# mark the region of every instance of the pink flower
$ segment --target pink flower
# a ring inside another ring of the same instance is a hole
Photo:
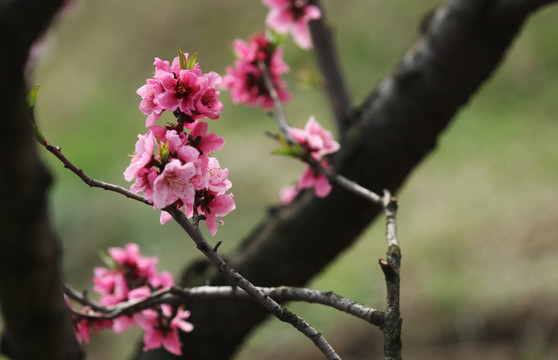
[[[296,197],[300,192],[300,189],[295,185],[289,185],[291,186],[286,186],[281,189],[280,194],[280,198],[281,202],[283,205],[287,205],[291,203]]]
[[[112,247],[108,249],[110,256],[122,267],[129,271],[133,271],[135,277],[142,277],[149,278],[157,273],[156,266],[158,259],[155,257],[145,257],[140,254],[140,250],[138,245],[134,243],[127,243],[124,248]]]
[[[328,154],[333,153],[340,149],[340,144],[334,140],[330,131],[324,129],[315,119],[312,115],[306,124],[304,129],[289,127],[288,130],[291,135],[296,142],[303,146],[306,150],[310,152],[314,158],[319,159]]]
[[[215,235],[217,231],[217,226],[225,224],[222,220],[218,220],[217,217],[223,217],[235,209],[235,205],[232,194],[216,194],[208,191],[204,191],[204,194],[201,198],[201,203],[199,212],[206,216],[206,225],[211,235]]]
[[[160,312],[150,309],[143,310],[141,313],[134,314],[134,320],[144,331],[144,335],[143,339],[145,345],[143,350],[146,351],[163,346],[169,352],[176,355],[181,355],[182,352],[178,334],[179,329],[185,332],[191,332],[193,329],[193,325],[185,320],[190,316],[190,312],[182,309],[177,309],[175,316],[171,318],[172,314],[172,307],[166,304],[160,306]]]
[[[127,329],[136,326],[136,323],[133,316],[122,315],[124,316],[120,316],[113,320],[112,330],[118,334],[123,332]],[[151,290],[147,286],[143,286],[132,290],[128,293],[128,300],[139,300],[148,296],[151,294]]]
[[[149,131],[144,135],[138,135],[138,140],[135,146],[135,153],[133,159],[132,157],[131,163],[125,171],[124,176],[126,181],[130,181],[136,178],[137,174],[140,169],[144,167],[150,163],[153,157],[153,152],[155,144],[155,139],[152,133]]]
[[[155,74],[155,79],[159,80],[165,91],[159,95],[157,99],[163,109],[173,112],[178,109],[183,113],[187,115],[192,115],[192,110],[195,110],[194,99],[199,93],[201,89],[200,79],[195,73],[190,70],[181,70],[178,74],[157,70]]]
[[[289,127],[288,131],[293,138],[302,148],[304,153],[309,155],[320,162],[321,166],[326,168],[330,168],[328,161],[324,156],[335,152],[340,148],[340,144],[334,140],[331,132],[326,130],[311,116],[306,124],[304,129]],[[314,170],[309,164],[301,176],[297,185],[293,187],[284,188],[281,192],[280,196],[283,204],[288,204],[293,200],[301,189],[314,187],[316,196],[323,198],[327,196],[331,191],[332,187],[327,178],[319,172]]]
[[[203,74],[198,64],[188,63],[188,54],[184,54],[186,65],[177,57],[170,63],[155,57],[155,76],[137,91],[142,97],[141,109],[148,117],[146,124],[149,128],[147,134],[138,136],[135,154],[123,175],[127,181],[135,180],[130,190],[135,193],[142,192],[146,200],[153,204],[155,209],[162,209],[171,205],[176,206],[189,217],[203,207],[199,214],[210,210],[212,201],[218,196],[222,196],[232,185],[228,178],[228,169],[221,169],[217,160],[208,156],[213,152],[220,150],[226,141],[213,133],[207,134],[208,125],[201,118],[218,119],[223,105],[218,99],[220,93],[216,88],[223,80],[215,71]],[[286,65],[269,57],[263,49],[256,46],[252,50],[256,51],[251,57],[263,54],[268,57],[267,62],[272,71],[283,71]],[[171,111],[176,117],[178,123],[159,127],[154,123],[163,111]],[[160,217],[161,225],[171,220],[170,214],[163,211]],[[229,212],[221,209],[218,200],[215,204],[217,217]],[[118,274],[111,279],[104,279],[107,283],[113,281],[112,287],[117,285]],[[119,300],[111,297],[115,294],[107,294],[105,300],[112,302]]]
[[[307,188],[314,187],[315,193],[317,197],[323,198],[327,196],[331,191],[332,187],[327,178],[322,174],[317,172],[307,165],[307,169],[301,176],[297,185],[299,189],[303,189]],[[326,165],[322,161],[322,166]]]
[[[157,287],[161,285],[168,285],[168,282],[162,283],[156,267],[157,257],[145,257],[141,255],[137,244],[129,243],[123,248],[112,247],[108,249],[109,254],[117,265],[117,268],[111,269],[100,267],[95,268],[93,280],[94,284],[94,291],[98,292],[101,296],[100,303],[105,306],[118,304],[120,302],[128,300],[130,291],[141,287],[145,287],[149,284],[153,287]]]
[[[148,116],[146,120],[145,126],[148,127],[152,126],[160,116],[164,109],[160,105],[157,100],[158,97],[164,90],[161,84],[157,81],[153,79],[148,79],[146,84],[139,88],[136,93],[142,97],[142,100],[140,104],[140,109],[144,114]]]
[[[157,257],[146,257],[141,255],[137,244],[129,243],[123,248],[112,247],[107,251],[118,267],[111,269],[103,268],[99,267],[94,269],[94,274],[93,281],[95,285],[93,289],[101,295],[100,303],[104,306],[109,306],[118,304],[124,301],[141,299],[150,295],[152,290],[172,287],[174,284],[174,278],[169,272],[165,271],[159,273],[156,267]],[[135,325],[135,321],[133,317],[129,316],[120,316],[111,323],[113,329],[117,334]],[[85,333],[84,329],[80,329],[82,338]]]
[[[286,85],[282,78],[282,74],[288,71],[289,68],[282,59],[282,47],[275,47],[267,40],[263,34],[257,34],[247,43],[237,38],[233,43],[236,53],[239,58],[235,63],[235,67],[227,67],[227,74],[223,79],[223,88],[230,90],[231,99],[235,104],[242,103],[251,106],[261,106],[267,110],[273,109],[274,105],[268,89],[265,85],[262,73],[258,65],[258,61],[263,61],[267,68],[273,84],[278,94],[279,100],[284,103],[290,100],[290,95],[285,89]]]
[[[174,159],[167,163],[163,171],[153,183],[153,204],[155,209],[161,209],[172,204],[180,199],[184,204],[193,204],[195,190],[190,180],[196,173],[195,165],[191,163],[182,164],[180,160]]]
[[[266,24],[272,29],[282,34],[291,33],[296,44],[302,48],[307,49],[312,47],[312,42],[308,26],[308,22],[321,18],[321,11],[316,5],[311,5],[309,0],[263,0],[263,2],[270,10],[266,18]]]
[[[136,179],[135,183],[131,186],[130,190],[135,193],[143,192],[144,196],[149,202],[153,203],[153,184],[158,175],[156,169],[152,167],[144,168],[139,169],[136,175]]]
[[[188,144],[195,147],[199,150],[201,154],[210,154],[211,152],[220,150],[225,144],[225,140],[213,133],[207,134],[208,123],[200,121],[195,124],[188,135]]]
[[[75,311],[68,297],[64,294],[64,299],[68,308],[71,312],[72,320],[74,324],[75,334],[77,339],[79,343],[84,343],[88,344],[90,341],[90,331],[92,328],[96,336],[102,330],[106,328],[111,328],[113,321],[106,319],[95,319],[86,317],[82,317],[78,314],[89,315],[93,315],[97,314],[88,306],[84,307],[81,311],[74,313]]]
[[[145,125],[149,127],[153,126],[164,110],[173,112],[182,126],[203,118],[219,119],[223,104],[217,99],[220,93],[216,88],[222,80],[218,74],[213,72],[203,74],[197,62],[187,69],[182,69],[179,57],[175,57],[171,64],[167,61],[155,57],[155,76],[151,79],[147,79],[146,84],[139,88],[136,93],[142,97],[140,109],[147,117]],[[185,59],[188,60],[188,54],[184,53]]]
[[[209,72],[211,73],[204,74],[201,79],[201,89],[198,96],[195,100],[194,106],[195,108],[195,114],[191,117],[194,119],[201,119],[206,117],[212,119],[219,119],[223,104],[218,99],[220,92],[216,88],[222,81],[221,76],[214,72]]]
[[[221,169],[218,160],[215,158],[209,158],[208,167],[209,173],[209,177],[208,190],[215,193],[224,193],[232,187],[232,183],[228,180],[229,170],[227,169]]]
[[[168,61],[155,57],[155,61],[154,61],[153,65],[155,65],[156,71],[161,70],[167,72],[178,74],[181,69],[180,60],[178,56],[173,59],[171,66]],[[192,70],[197,76],[202,76],[202,72],[197,62]],[[189,54],[184,52],[185,59],[188,60]]]

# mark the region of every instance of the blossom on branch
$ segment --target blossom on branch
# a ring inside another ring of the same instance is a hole
[[[223,217],[235,208],[232,194],[226,194],[232,185],[228,178],[228,169],[221,169],[218,161],[210,155],[224,146],[225,140],[213,133],[207,133],[208,125],[203,118],[215,119],[219,118],[223,104],[218,100],[219,92],[216,88],[221,82],[221,77],[217,73],[211,72],[203,74],[197,61],[197,54],[191,57],[179,50],[179,55],[170,63],[155,57],[155,74],[137,92],[142,98],[140,109],[148,117],[146,121],[147,133],[138,135],[135,151],[130,164],[124,172],[125,181],[135,181],[130,190],[136,194],[142,192],[146,200],[151,203],[155,209],[163,209],[169,206],[174,206],[184,211],[187,217],[197,216],[196,220],[206,220],[206,224],[211,234],[215,235],[217,226],[224,222],[216,217]],[[164,126],[154,125],[163,111],[171,111],[176,118],[177,123]],[[255,47],[251,59],[268,54],[262,49]],[[160,218],[161,225],[172,219],[170,214],[163,211]],[[275,70],[286,65],[270,58],[269,63]]]
[[[87,306],[83,308],[80,312],[75,311],[72,306],[69,298],[64,294],[64,299],[68,308],[70,309],[76,337],[79,343],[84,344],[82,343],[89,344],[90,340],[90,330],[92,329],[97,336],[101,330],[110,328],[113,326],[113,322],[111,320],[103,319],[93,319],[86,316],[87,315],[95,314],[95,312],[91,310],[91,308]]]
[[[266,18],[266,24],[272,29],[282,34],[291,33],[296,44],[303,49],[308,49],[312,47],[312,42],[309,30],[308,23],[312,20],[318,20],[321,16],[321,11],[318,6],[311,4],[311,0],[262,0],[263,4],[267,6],[270,10]]]
[[[140,288],[152,289],[161,288],[168,288],[174,285],[174,280],[171,274],[167,272],[158,273],[156,265],[158,261],[156,257],[145,257],[141,255],[137,244],[129,243],[123,248],[110,247],[108,250],[110,261],[115,263],[111,268],[99,267],[95,267],[93,281],[94,285],[93,290],[101,295],[100,304],[104,306],[112,305],[129,300],[129,295],[131,291]]]
[[[325,129],[315,120],[314,116],[311,116],[303,129],[289,127],[288,130],[290,134],[296,142],[302,146],[306,152],[316,159],[319,160],[326,155],[333,153],[339,150],[340,144],[334,140],[331,132]]]
[[[309,156],[318,161],[319,165],[324,169],[331,170],[331,166],[328,163],[326,156],[339,150],[340,144],[334,140],[331,132],[325,129],[311,116],[303,129],[288,127],[287,130],[293,139],[301,148],[295,152],[304,160],[304,156]],[[323,198],[327,196],[330,192],[332,187],[327,178],[319,170],[314,168],[307,162],[306,169],[300,177],[297,185],[285,187],[281,190],[280,195],[281,203],[286,204],[291,203],[302,189],[314,187],[316,196]]]
[[[188,332],[193,331],[193,325],[185,320],[190,316],[190,312],[180,308],[174,308],[167,304],[160,304],[141,310],[129,315],[121,315],[112,320],[104,318],[104,313],[100,311],[94,311],[88,300],[81,302],[87,304],[81,311],[77,311],[73,308],[69,298],[65,296],[66,303],[72,314],[76,336],[80,343],[90,343],[90,329],[97,334],[101,330],[110,328],[116,333],[120,333],[129,328],[137,325],[144,330],[144,351],[163,346],[168,351],[179,356],[182,352],[177,330]],[[99,267],[94,269],[94,290],[101,295],[100,306],[108,307],[130,301],[145,299],[155,291],[161,289],[167,289],[174,285],[174,280],[171,274],[165,271],[159,273],[156,268],[157,258],[141,256],[138,244],[129,243],[123,248],[109,248],[106,261],[111,264],[108,269]]]
[[[204,216],[208,228],[211,234],[215,236],[217,225],[224,223],[214,217],[223,217],[235,208],[234,202],[231,194],[224,194],[231,188],[232,184],[228,179],[229,169],[221,169],[217,159],[208,155],[215,151],[220,150],[224,144],[224,140],[213,133],[207,134],[207,123],[198,121],[193,126],[189,133],[178,131],[172,126],[163,127],[159,126],[152,126],[146,135],[140,135],[136,147],[136,153],[124,173],[126,181],[136,180],[130,189],[135,193],[143,192],[146,199],[153,204],[155,209],[163,209],[168,206],[173,205],[184,210],[185,214],[190,218],[195,214]],[[171,219],[170,214],[163,212],[160,221],[162,225]]]
[[[282,74],[289,71],[289,67],[282,59],[283,52],[281,47],[276,45],[271,42],[262,34],[257,34],[247,42],[237,39],[233,42],[234,49],[238,58],[235,62],[235,67],[227,67],[227,73],[223,79],[223,88],[229,90],[233,103],[237,104],[241,103],[250,106],[256,107],[261,106],[266,110],[271,110],[275,106],[269,90],[265,83],[263,74],[259,62],[261,62],[265,67],[277,93],[279,101],[284,103],[290,100],[290,94],[285,90],[286,84],[282,78]]]
[[[146,83],[135,92],[142,97],[140,109],[147,117],[145,124],[148,128],[154,125],[164,111],[170,111],[179,119],[179,123],[188,127],[197,120],[206,118],[213,119],[219,119],[223,104],[217,99],[220,93],[216,88],[222,81],[221,76],[213,72],[203,74],[197,62],[188,65],[188,54],[179,52],[180,56],[174,57],[173,64],[155,57],[155,73],[152,79],[147,79]],[[180,61],[182,55],[184,62]]]
[[[176,355],[181,355],[182,353],[178,332],[179,329],[185,332],[191,332],[193,329],[193,325],[185,320],[190,316],[190,312],[179,308],[174,311],[169,304],[162,304],[157,310],[151,309],[147,309],[133,315],[134,320],[144,331],[143,341],[145,345],[142,350],[146,351],[163,346],[169,352]]]

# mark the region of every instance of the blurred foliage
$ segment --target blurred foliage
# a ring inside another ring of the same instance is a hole
[[[558,190],[558,152],[556,148],[558,99],[558,9],[555,5],[532,17],[494,78],[483,87],[440,140],[437,150],[418,168],[400,193],[399,235],[403,251],[402,293],[405,344],[415,344],[444,328],[473,328],[495,312],[515,312],[527,306],[541,305],[558,294]],[[157,2],[77,0],[44,38],[31,85],[42,86],[36,105],[37,122],[48,141],[61,147],[67,157],[92,177],[129,187],[122,177],[138,134],[144,132],[144,117],[138,109],[140,99],[135,92],[153,72],[153,58],[173,59],[177,47],[192,53],[198,51],[202,70],[222,73],[234,59],[231,42],[262,30],[266,9],[256,0],[161,1]],[[150,208],[102,190],[89,188],[46,153],[42,154],[56,178],[51,194],[53,219],[63,244],[65,278],[77,288],[89,289],[93,266],[102,266],[96,250],[137,241],[146,255],[158,255],[160,267],[178,274],[182,265],[199,254],[176,224],[159,225],[159,214]],[[232,105],[225,91],[221,96],[225,106],[220,120],[210,121],[210,130],[226,138],[226,147],[217,154],[222,166],[229,167],[237,209],[226,218],[214,241],[223,240],[222,251],[226,253],[263,217],[268,206],[278,204],[279,187],[295,181],[303,166],[292,159],[268,155],[277,147],[263,132],[274,131],[273,122],[260,110]],[[381,78],[388,74],[417,36],[420,19],[439,1],[325,1],[326,13],[333,26],[354,103],[361,101]],[[384,255],[383,221],[378,221],[353,248],[343,253],[311,286],[332,291],[380,308],[384,305],[383,279],[376,260]],[[316,79],[317,70],[312,53],[298,50],[288,38],[284,55],[292,70],[287,77],[294,100],[285,108],[292,125],[303,125],[312,114],[324,125],[332,125],[325,99],[316,88],[296,85],[299,78]],[[237,359],[282,358],[296,346],[312,353],[312,345],[283,323],[271,321],[257,331]],[[340,335],[351,330],[378,332],[333,311],[314,305],[291,306],[336,344],[348,338]],[[115,352],[111,358],[126,358],[139,334],[133,331],[116,337],[108,333],[95,338],[87,348],[89,359],[106,359],[106,353]],[[432,326],[424,329],[425,317]]]

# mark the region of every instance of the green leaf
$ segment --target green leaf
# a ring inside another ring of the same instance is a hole
[[[31,108],[33,108],[35,104],[38,94],[40,85],[38,85],[33,88],[30,91],[28,95],[28,103]]]
[[[266,29],[265,33],[265,37],[270,43],[272,47],[271,51],[273,52],[279,46],[284,42],[286,38],[286,34],[280,34],[270,29]]]
[[[28,103],[30,107],[29,120],[31,124],[34,134],[33,136],[35,140],[44,146],[45,142],[44,137],[40,131],[36,122],[34,114],[34,106],[36,102],[37,96],[38,96],[39,86],[35,86],[35,87],[31,89],[28,95]]]
[[[179,48],[177,48],[179,60],[180,62],[180,68],[183,69],[187,69],[187,63],[185,53]]]
[[[302,158],[303,154],[302,147],[298,144],[291,145],[285,140],[283,136],[279,136],[278,141],[284,146],[272,152],[272,154],[277,155],[281,155],[293,157],[298,158]]]
[[[297,149],[289,148],[282,148],[275,150],[271,153],[274,155],[279,155],[288,156],[292,157],[299,158],[301,157],[301,153]]]
[[[193,70],[198,58],[199,52],[196,52],[193,56],[188,58],[186,65],[186,69],[191,70]]]
[[[119,266],[118,265],[114,259],[105,251],[99,249],[98,254],[102,262],[105,264],[107,268],[111,269],[115,269]]]
[[[168,159],[170,155],[169,144],[168,140],[165,140],[167,141],[163,144],[161,145],[160,143],[160,149],[159,153],[162,165],[164,166],[168,161]]]

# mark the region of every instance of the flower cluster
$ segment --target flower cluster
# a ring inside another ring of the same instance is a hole
[[[152,257],[145,257],[140,254],[138,245],[130,243],[123,248],[109,248],[108,252],[112,263],[111,268],[99,267],[95,268],[93,280],[94,284],[93,290],[100,295],[100,305],[106,307],[113,306],[129,300],[140,300],[150,295],[153,291],[174,286],[174,280],[171,274],[165,271],[159,273],[156,266],[158,258]],[[193,331],[193,325],[185,321],[191,313],[180,308],[174,309],[168,304],[161,304],[135,313],[131,315],[123,315],[112,320],[104,319],[101,314],[93,310],[88,305],[78,312],[73,309],[67,298],[68,305],[72,310],[78,341],[88,343],[91,329],[96,333],[103,329],[110,328],[116,333],[120,333],[129,328],[137,325],[144,330],[144,351],[164,346],[169,352],[178,355],[182,354],[177,330],[188,332]]]
[[[147,116],[145,127],[153,126],[164,110],[173,112],[182,123],[187,124],[203,118],[218,119],[222,109],[222,103],[218,100],[219,92],[215,87],[221,83],[221,78],[215,71],[203,74],[194,56],[192,63],[187,65],[188,54],[180,52],[180,56],[176,57],[171,64],[155,57],[155,72],[153,78],[147,80],[145,84],[137,90],[137,94],[141,96],[140,110]]]
[[[228,179],[228,169],[221,169],[218,160],[209,154],[221,149],[226,141],[213,133],[207,134],[208,123],[200,120],[206,118],[215,119],[219,117],[222,105],[217,98],[219,94],[215,86],[221,82],[221,77],[214,72],[203,74],[195,61],[187,61],[187,54],[179,53],[170,66],[168,62],[155,58],[155,76],[137,91],[142,98],[140,108],[147,117],[146,124],[149,128],[147,133],[138,135],[134,156],[124,174],[126,181],[136,180],[130,190],[135,193],[142,192],[147,200],[152,203],[155,209],[163,209],[169,206],[175,206],[183,210],[188,218],[196,215],[205,220],[209,231],[212,235],[216,235],[217,225],[224,223],[216,218],[224,216],[236,208],[232,194],[225,193],[233,186]],[[176,116],[177,124],[153,125],[165,110],[170,111]],[[169,213],[163,211],[160,220],[162,225],[172,218]]]
[[[318,20],[321,16],[321,11],[318,6],[310,4],[311,0],[262,0],[264,5],[271,9],[266,18],[266,24],[272,29],[282,34],[291,33],[296,44],[303,49],[308,49],[312,47],[312,42],[308,26],[308,22],[312,20]]]
[[[334,140],[331,132],[325,129],[311,116],[303,129],[291,127],[287,129],[292,138],[302,149],[302,153],[310,156],[319,161],[321,166],[329,169],[328,159],[325,156],[335,152],[340,149],[340,144]],[[322,174],[306,163],[306,169],[300,177],[297,185],[284,187],[281,192],[280,197],[283,204],[288,204],[295,198],[302,189],[314,187],[316,196],[321,197],[326,197],[330,192],[332,187],[327,178]]]
[[[224,77],[222,87],[230,91],[231,98],[235,104],[241,103],[251,106],[262,106],[265,110],[269,110],[273,108],[274,104],[268,88],[265,83],[261,68],[259,62],[263,63],[267,71],[277,93],[279,101],[284,103],[290,100],[290,94],[285,90],[286,84],[282,79],[282,74],[290,70],[282,58],[283,54],[282,48],[274,44],[266,38],[264,34],[257,34],[251,38],[247,43],[237,38],[233,43],[234,48],[238,59],[235,63],[235,67],[228,67],[226,76]]]

